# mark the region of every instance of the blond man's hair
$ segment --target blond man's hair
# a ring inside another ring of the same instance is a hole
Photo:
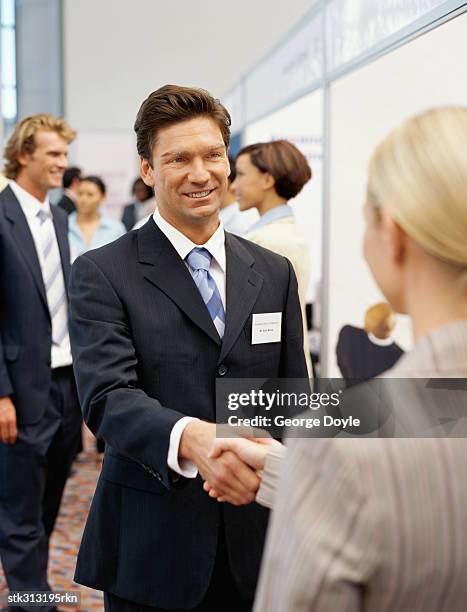
[[[388,303],[384,302],[380,302],[368,308],[365,314],[364,327],[365,331],[374,335],[380,338],[385,338],[389,336],[395,327],[395,318],[394,311]]]
[[[35,136],[38,131],[54,131],[69,144],[74,140],[76,133],[63,118],[44,113],[31,116],[25,118],[17,124],[6,145],[4,152],[4,158],[6,162],[4,169],[5,176],[10,179],[16,179],[21,168],[21,165],[18,160],[18,156],[24,153],[33,153],[36,147]]]
[[[442,107],[431,110],[407,120],[389,134],[376,149],[369,163],[368,202],[377,207],[384,207],[407,234],[428,253],[449,265],[454,272],[456,268],[465,280],[467,273],[467,107]]]

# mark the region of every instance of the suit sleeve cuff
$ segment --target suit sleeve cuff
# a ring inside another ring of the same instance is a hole
[[[0,397],[12,396],[14,391],[12,386],[7,382],[5,383],[1,383],[0,386]]]
[[[180,440],[183,432],[188,423],[195,420],[200,420],[193,417],[183,417],[179,420],[178,420],[172,429],[170,436],[169,448],[167,461],[169,468],[178,474],[186,478],[196,478],[198,471],[196,465],[185,459],[179,459],[178,455]]]
[[[4,362],[2,358],[2,352],[1,340],[0,343],[0,397],[9,396],[13,395],[13,388]]]

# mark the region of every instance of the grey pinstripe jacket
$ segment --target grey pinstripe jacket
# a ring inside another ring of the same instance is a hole
[[[268,457],[258,498],[261,504],[271,505],[273,494],[277,491],[257,593],[255,612],[343,612],[367,611],[376,612],[466,612],[467,605],[467,439],[290,439],[284,462],[278,452]],[[467,377],[467,320],[452,323],[425,337],[388,374],[393,377]]]

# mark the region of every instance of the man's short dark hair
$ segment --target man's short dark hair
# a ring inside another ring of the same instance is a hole
[[[213,98],[205,89],[184,87],[175,85],[165,85],[150,94],[142,104],[138,112],[134,126],[137,137],[137,146],[138,154],[151,163],[153,147],[156,142],[158,130],[169,125],[199,117],[208,117],[215,121],[220,129],[226,148],[229,147],[231,118],[228,112],[218,99]]]
[[[80,179],[82,172],[80,168],[76,167],[69,167],[64,172],[62,180],[63,188],[67,189],[71,186],[72,182],[76,179]]]

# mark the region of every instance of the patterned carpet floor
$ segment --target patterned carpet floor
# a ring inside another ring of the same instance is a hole
[[[70,612],[104,611],[102,593],[76,584],[73,580],[76,558],[84,526],[101,467],[101,462],[95,450],[95,441],[90,433],[86,432],[84,439],[85,449],[79,456],[73,467],[74,472],[69,479],[65,490],[59,515],[51,541],[49,564],[49,582],[53,591],[81,591],[81,607],[61,606],[59,607]],[[0,602],[7,591],[5,579],[0,564]]]

